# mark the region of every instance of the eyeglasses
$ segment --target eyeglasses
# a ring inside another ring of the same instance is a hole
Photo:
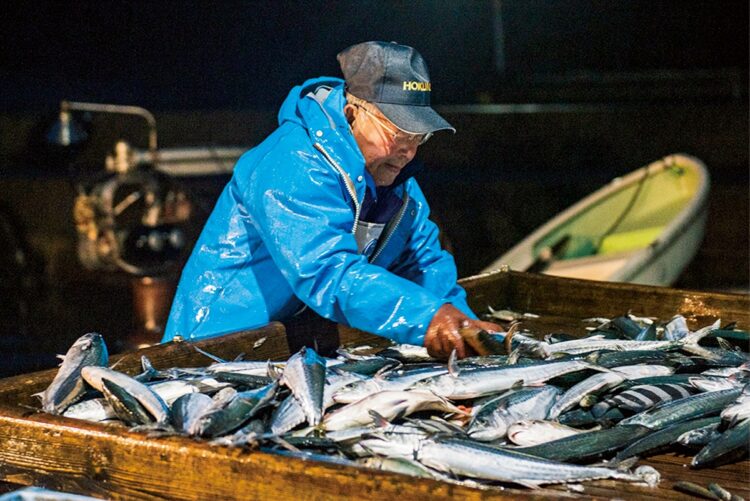
[[[390,139],[394,142],[405,143],[405,144],[421,146],[425,143],[432,137],[432,133],[417,134],[409,133],[399,129],[388,120],[377,115],[369,110],[364,106],[360,104],[352,103],[358,108],[362,109],[365,113],[376,121],[380,125],[383,130],[387,131],[390,135]]]

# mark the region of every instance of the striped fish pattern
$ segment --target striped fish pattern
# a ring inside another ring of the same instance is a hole
[[[655,406],[659,403],[685,398],[699,391],[690,384],[668,383],[648,385],[638,385],[633,387],[614,396],[607,397],[592,407],[591,413],[597,418],[603,415],[611,408],[617,408],[637,413]]]

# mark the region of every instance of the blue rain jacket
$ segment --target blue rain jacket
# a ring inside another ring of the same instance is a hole
[[[359,253],[354,233],[367,186],[365,163],[343,112],[345,101],[343,80],[321,77],[293,88],[279,111],[279,127],[260,144],[240,157],[182,272],[162,342],[170,341],[177,334],[188,340],[217,336],[289,318],[306,305],[323,317],[402,343],[422,345],[427,327],[439,307],[449,302],[475,319],[465,300],[465,292],[458,284],[454,259],[439,246],[437,226],[428,219],[429,209],[423,193],[413,177],[393,189],[405,201],[394,217],[388,222],[369,259]]]

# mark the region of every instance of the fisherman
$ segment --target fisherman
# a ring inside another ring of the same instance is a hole
[[[179,337],[194,340],[259,327],[277,319],[288,324],[320,317],[403,343],[424,346],[433,357],[446,358],[455,349],[458,357],[465,357],[470,349],[459,333],[464,326],[500,332],[498,324],[480,321],[466,303],[465,292],[458,284],[454,258],[439,245],[437,226],[428,219],[430,209],[414,176],[420,165],[414,160],[417,149],[439,130],[456,130],[430,107],[431,84],[425,60],[413,47],[385,42],[363,42],[347,48],[337,55],[344,78],[319,77],[293,88],[279,110],[279,127],[257,146],[244,154],[238,161],[185,266],[173,302],[163,342]]]

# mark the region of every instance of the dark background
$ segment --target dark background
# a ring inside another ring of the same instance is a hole
[[[113,347],[133,330],[131,276],[85,270],[76,259],[76,236],[71,214],[77,179],[102,172],[104,159],[119,137],[146,148],[143,121],[127,117],[91,116],[89,141],[76,151],[62,151],[45,146],[44,135],[57,113],[60,99],[143,106],[156,115],[160,147],[258,144],[275,126],[277,108],[291,87],[310,77],[340,74],[335,55],[350,44],[372,39],[393,40],[416,47],[429,62],[435,105],[459,131],[453,136],[437,137],[419,151],[428,168],[419,177],[444,235],[452,245],[460,276],[473,275],[557,212],[614,178],[670,153],[686,151],[707,163],[712,179],[708,227],[703,247],[675,286],[699,289],[748,290],[748,1],[536,0],[416,1],[197,2],[193,1],[48,2],[4,2],[0,29],[0,271],[0,353],[5,353],[4,375],[53,365],[53,353],[65,351],[73,339],[90,330],[102,332]],[[198,232],[227,176],[179,180],[194,200],[193,231]],[[163,278],[174,281],[179,269]]]

